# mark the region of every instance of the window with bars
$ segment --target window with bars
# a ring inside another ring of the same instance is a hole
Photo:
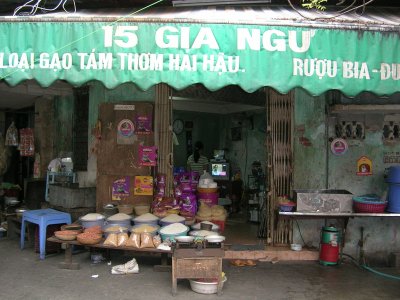
[[[363,122],[357,121],[340,121],[342,122],[338,122],[335,126],[335,134],[337,138],[350,139],[356,139],[360,140],[365,138],[365,125]]]

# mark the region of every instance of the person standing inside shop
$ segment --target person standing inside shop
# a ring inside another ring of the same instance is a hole
[[[188,157],[187,164],[188,171],[196,171],[200,173],[201,175],[203,172],[203,170],[208,170],[208,168],[209,160],[203,155],[202,154],[203,148],[203,144],[201,141],[197,141],[194,145],[194,152]]]

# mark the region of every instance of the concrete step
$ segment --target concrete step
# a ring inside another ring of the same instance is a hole
[[[238,251],[230,250],[228,245],[225,249],[225,255],[224,259],[245,259],[276,262],[281,261],[317,261],[319,258],[319,254],[318,250],[303,249],[300,251],[294,251],[287,247],[267,247],[263,250],[248,250]]]

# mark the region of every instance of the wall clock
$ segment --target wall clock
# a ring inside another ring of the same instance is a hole
[[[173,123],[173,130],[175,134],[179,134],[183,132],[184,128],[184,123],[182,119],[175,119]]]

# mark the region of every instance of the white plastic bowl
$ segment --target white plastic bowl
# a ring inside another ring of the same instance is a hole
[[[192,279],[190,279],[190,285],[192,290],[197,293],[204,294],[213,294],[217,293],[218,289],[218,283],[216,282],[203,282]],[[227,278],[225,275],[224,278],[222,280],[222,288],[227,279]]]
[[[216,235],[207,235],[209,236],[205,236],[205,238],[208,242],[215,243],[219,243],[224,241],[225,239],[225,237],[224,236]]]

